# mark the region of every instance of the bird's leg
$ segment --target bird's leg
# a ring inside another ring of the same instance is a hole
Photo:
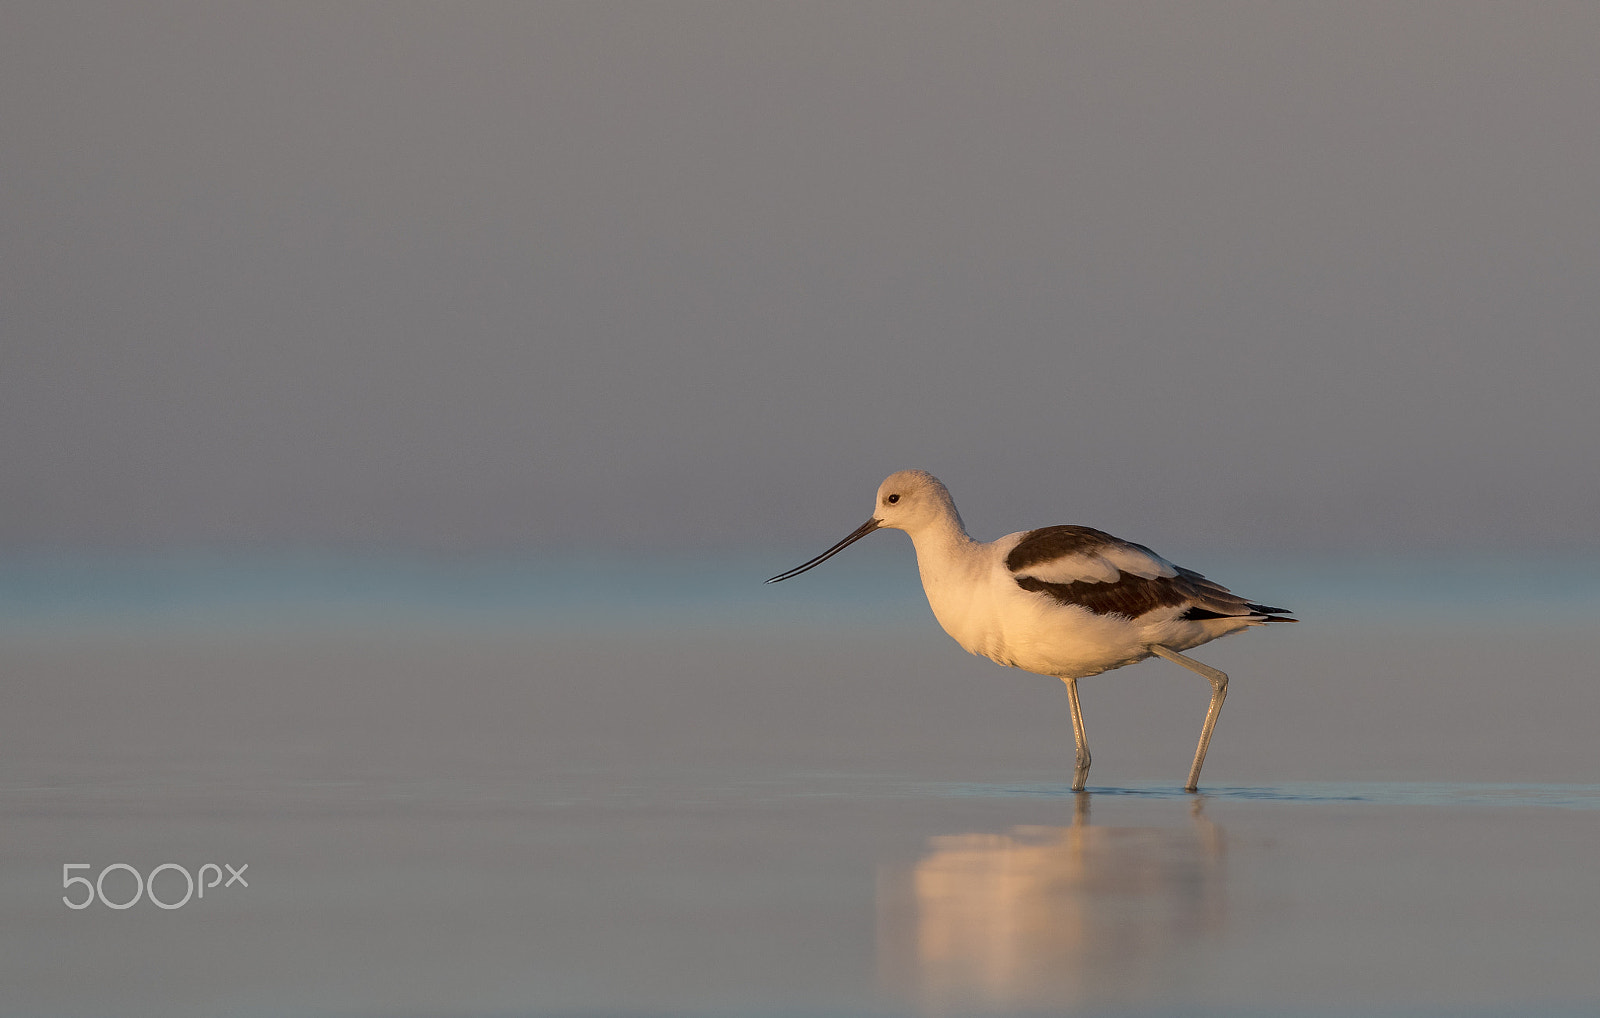
[[[1206,677],[1211,683],[1213,691],[1208,711],[1200,737],[1196,755],[1184,789],[1190,792],[1196,791],[1201,770],[1217,720],[1227,692],[1228,676],[1219,670],[1160,645],[1152,645],[1150,649],[1154,654]]]
[[[1076,678],[1062,677],[1068,688],[1076,747],[1075,768],[1072,790],[1078,792],[1084,789],[1091,762],[1091,757],[1087,743]]]

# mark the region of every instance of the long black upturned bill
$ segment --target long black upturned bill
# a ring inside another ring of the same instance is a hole
[[[768,579],[766,583],[778,582],[800,574],[820,564],[881,526],[881,521],[873,517],[846,537],[823,553],[799,566]]]

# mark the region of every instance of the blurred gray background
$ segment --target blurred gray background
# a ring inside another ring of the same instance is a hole
[[[687,549],[829,542],[866,517],[873,487],[891,469],[923,466],[947,480],[976,536],[1074,520],[1155,544],[1274,549],[1595,549],[1600,358],[1600,6],[1587,3],[338,3],[9,3],[0,14],[0,546],[161,550],[221,546]]]

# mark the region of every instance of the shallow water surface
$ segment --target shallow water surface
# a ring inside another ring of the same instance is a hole
[[[8,704],[0,716],[0,1013],[27,1015],[351,1015],[1588,1014],[1600,1007],[1600,767],[1591,751],[1600,703],[1587,624],[1457,624],[1442,610],[1407,628],[1383,613],[1236,637],[1198,652],[1234,677],[1198,796],[1179,791],[1210,692],[1203,680],[1161,663],[1141,664],[1082,684],[1094,765],[1087,794],[1069,793],[1072,735],[1061,685],[967,657],[924,618],[873,617],[861,602],[812,609],[795,600],[738,626],[638,618],[602,637],[590,626],[481,624],[413,603],[392,626],[373,605],[248,626],[203,610],[176,594],[164,620],[60,608],[9,626],[0,651]],[[185,897],[206,863],[221,880]]]

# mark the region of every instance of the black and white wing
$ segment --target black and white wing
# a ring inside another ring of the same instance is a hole
[[[1170,563],[1147,548],[1089,527],[1064,524],[1026,532],[1008,554],[1004,565],[1023,590],[1042,593],[1063,604],[1075,605],[1097,615],[1117,614],[1134,619],[1156,610],[1184,607],[1179,617],[1194,620],[1256,616],[1265,621],[1294,621],[1271,617],[1284,615],[1287,610],[1249,602],[1196,572]]]

